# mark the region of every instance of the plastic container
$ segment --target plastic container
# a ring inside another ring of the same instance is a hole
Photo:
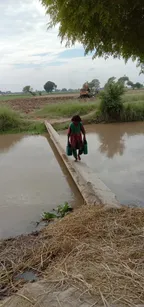
[[[88,145],[86,140],[85,139],[84,144],[83,151],[84,155],[87,155],[88,153]]]
[[[72,156],[72,149],[70,144],[68,144],[66,148],[66,152],[67,156]]]

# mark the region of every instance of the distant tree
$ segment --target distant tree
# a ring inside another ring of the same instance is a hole
[[[91,91],[98,91],[100,88],[100,81],[98,79],[94,79],[90,82],[88,82],[88,85]]]
[[[133,90],[135,87],[133,82],[129,80],[127,83],[127,85],[131,87]]]
[[[66,88],[61,88],[63,89],[60,91],[65,92],[68,90]]]
[[[50,92],[54,91],[57,87],[57,86],[54,82],[50,81],[48,81],[44,86],[45,91],[49,93]]]
[[[28,85],[24,87],[23,90],[24,93],[29,93],[33,96],[37,96],[36,95],[35,91],[34,93],[32,87],[29,85]]]
[[[128,77],[124,75],[124,76],[119,78],[118,81],[119,82],[123,83],[124,87],[125,85],[126,80],[128,83],[129,79]]]
[[[137,89],[143,88],[143,84],[142,84],[138,82],[134,84],[134,88],[138,88]]]
[[[24,87],[23,90],[24,93],[28,93],[33,91],[32,87],[29,85],[28,85]]]

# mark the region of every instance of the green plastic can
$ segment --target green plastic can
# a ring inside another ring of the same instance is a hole
[[[68,144],[66,148],[66,152],[67,156],[72,156],[72,149],[70,144]]]
[[[88,153],[88,145],[86,139],[84,142],[84,146],[83,151],[84,155],[87,155]]]

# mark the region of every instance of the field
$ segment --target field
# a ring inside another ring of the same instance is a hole
[[[33,98],[38,98],[49,97],[52,98],[50,97],[60,96],[58,97],[68,95],[72,96],[74,95],[78,96],[80,94],[77,92],[61,92],[53,93],[47,94],[49,93],[42,92],[42,96],[41,96],[37,94],[36,96],[32,96],[31,94],[14,94],[4,95],[0,95],[0,101],[14,100],[17,99]]]
[[[6,126],[4,122],[4,118],[3,111],[7,108],[9,109],[8,112],[4,112],[7,117],[7,125],[8,123],[8,116],[10,119],[11,127],[13,131],[12,119],[13,114],[10,115],[10,111],[16,111],[23,120],[28,121],[38,121],[43,122],[46,118],[54,124],[56,129],[61,129],[66,128],[71,117],[75,114],[79,114],[82,118],[85,123],[98,123],[106,120],[104,119],[99,107],[100,103],[100,93],[97,97],[89,99],[79,99],[79,93],[74,93],[64,94],[54,94],[34,97],[30,96],[24,96],[20,98],[19,96],[13,96],[11,99],[8,95],[9,99],[4,100],[0,100],[1,117],[3,122],[3,127],[5,127],[5,133],[6,131]],[[125,92],[122,98],[123,100],[123,110],[121,114],[120,121],[124,122],[133,121],[144,121],[144,90],[129,90]],[[22,129],[20,127],[20,132]],[[16,124],[15,127],[16,130]]]

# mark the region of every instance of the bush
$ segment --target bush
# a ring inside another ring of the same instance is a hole
[[[46,128],[44,124],[44,123],[37,121],[32,121],[28,120],[23,117],[17,112],[7,107],[3,106],[1,107],[0,108],[0,133],[12,133],[27,132],[33,134],[41,134],[45,132],[46,132]]]
[[[123,109],[122,94],[123,96],[124,91],[124,87],[122,83],[113,81],[109,83],[108,83],[104,91],[101,93],[100,98],[101,96],[100,110],[106,121],[109,120],[116,120],[120,119],[120,115]]]
[[[4,107],[0,107],[0,132],[5,132],[9,130],[12,130],[19,127],[21,120],[20,115],[14,111],[9,108],[2,106]]]

